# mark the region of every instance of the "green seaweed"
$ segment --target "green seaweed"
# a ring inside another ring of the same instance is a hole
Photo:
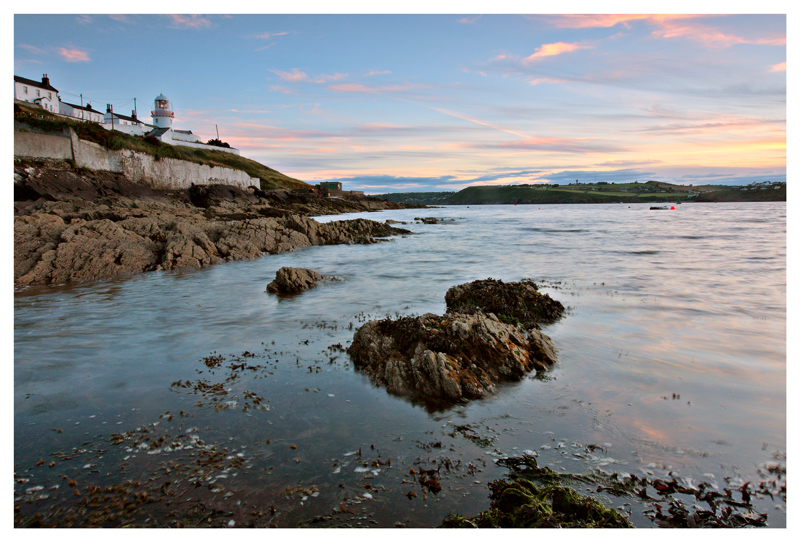
[[[566,527],[601,528],[631,528],[631,522],[614,510],[606,507],[598,501],[581,495],[575,489],[554,484],[539,486],[523,478],[511,480],[502,479],[491,482],[489,486],[492,491],[490,508],[477,516],[470,518],[452,514],[444,519],[441,526],[448,528],[478,527],[487,528],[543,528]]]

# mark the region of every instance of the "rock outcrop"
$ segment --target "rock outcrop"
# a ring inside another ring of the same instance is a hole
[[[471,314],[477,312],[495,314],[500,321],[517,325],[527,328],[539,328],[539,325],[553,323],[563,315],[564,309],[563,305],[546,294],[540,293],[536,284],[530,280],[506,283],[490,278],[452,287],[446,292],[445,299],[448,313],[458,312]]]
[[[411,232],[374,221],[361,219],[320,223],[299,213],[292,213],[293,205],[287,202],[278,210],[266,203],[248,204],[255,196],[231,187],[202,187],[178,192],[154,191],[108,173],[89,172],[81,173],[69,168],[57,169],[15,165],[15,194],[20,196],[14,205],[14,286],[91,281],[155,270],[204,267],[226,261],[256,258],[266,254],[283,253],[314,245],[375,243],[386,237]]]
[[[540,331],[539,324],[553,322],[564,313],[561,303],[538,291],[536,284],[529,280],[507,283],[490,278],[452,287],[446,293],[447,313],[442,316],[432,314],[368,322],[357,330],[348,352],[356,368],[390,393],[437,407],[482,397],[494,392],[498,383],[519,381],[532,371],[547,371],[556,361],[556,352],[550,338]]]
[[[377,384],[386,388],[389,393],[414,399],[429,404],[451,404],[465,400],[480,398],[494,392],[496,383],[518,381],[533,370],[544,371],[556,362],[555,350],[549,338],[538,330],[523,331],[515,326],[501,322],[492,314],[465,314],[427,315],[368,322],[357,331],[348,350],[355,367]]]
[[[275,280],[269,283],[266,288],[267,292],[278,294],[295,294],[300,293],[316,286],[318,282],[325,280],[324,276],[310,269],[287,267],[282,267],[277,271]]]

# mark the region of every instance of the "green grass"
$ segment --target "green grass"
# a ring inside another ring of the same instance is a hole
[[[220,166],[245,171],[249,176],[260,179],[260,189],[295,188],[305,188],[309,186],[302,181],[287,176],[254,160],[220,150],[204,149],[176,146],[158,142],[151,143],[138,136],[133,136],[120,132],[107,130],[96,123],[75,121],[54,115],[44,110],[15,103],[14,109],[16,129],[62,135],[65,129],[72,128],[80,139],[96,143],[109,150],[128,149],[152,155],[158,160],[165,158],[183,160],[215,167]]]

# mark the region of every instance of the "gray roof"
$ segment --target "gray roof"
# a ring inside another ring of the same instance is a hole
[[[33,80],[15,75],[13,81],[28,85],[53,91],[57,93],[59,91],[55,88],[48,84],[44,84],[40,81]]]
[[[96,113],[102,114],[102,111],[97,110],[91,107],[89,103],[87,106],[82,106],[62,101],[62,103],[63,103],[76,109],[79,109]]]
[[[169,130],[171,129],[169,128],[156,128],[146,134],[148,136],[160,137]]]

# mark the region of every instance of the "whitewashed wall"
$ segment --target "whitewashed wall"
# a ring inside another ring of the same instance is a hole
[[[228,184],[244,189],[250,186],[260,187],[260,180],[249,176],[244,171],[223,167],[216,167],[180,160],[165,158],[157,160],[151,155],[130,150],[110,151],[95,143],[81,140],[77,136],[71,129],[68,137],[64,137],[22,132],[15,132],[14,155],[20,157],[66,159],[73,159],[78,167],[121,173],[127,178],[156,188],[171,189],[187,188],[192,184]]]

